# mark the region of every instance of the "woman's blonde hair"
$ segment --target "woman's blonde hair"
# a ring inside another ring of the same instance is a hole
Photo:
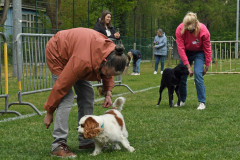
[[[188,12],[185,16],[183,20],[184,26],[181,31],[182,36],[184,34],[186,30],[191,30],[195,29],[194,31],[194,35],[197,36],[199,34],[200,30],[200,26],[199,22],[197,18],[197,14],[192,12]]]

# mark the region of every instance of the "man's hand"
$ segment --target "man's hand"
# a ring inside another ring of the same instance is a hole
[[[112,105],[112,101],[110,96],[106,96],[105,99],[103,106],[105,108],[107,108],[111,106]]]
[[[105,100],[103,106],[105,108],[107,108],[111,106],[112,105],[112,101],[111,98],[112,100],[112,95],[111,91],[107,91],[106,93]]]
[[[53,113],[51,113],[47,112],[46,116],[44,118],[44,123],[46,126],[46,128],[47,130],[53,121]]]
[[[208,67],[207,65],[203,71],[203,76],[207,73],[208,69]]]

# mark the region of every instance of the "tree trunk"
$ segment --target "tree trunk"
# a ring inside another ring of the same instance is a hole
[[[47,2],[46,5],[46,13],[49,17],[51,21],[52,27],[52,33],[56,33],[58,29],[61,24],[61,21],[59,21],[58,16],[60,9],[61,4],[61,0],[44,0]],[[55,4],[53,3],[56,2]]]
[[[4,6],[2,16],[0,18],[0,25],[3,25],[4,24],[6,20],[9,7],[10,1],[11,0],[5,0],[4,2]]]

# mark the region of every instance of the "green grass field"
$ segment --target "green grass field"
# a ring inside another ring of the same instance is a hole
[[[77,125],[77,105],[73,107],[70,114],[68,144],[74,153],[78,155],[77,159],[96,159],[100,160],[105,159],[142,160],[191,159],[195,160],[210,159],[218,160],[229,159],[239,159],[240,155],[240,115],[240,104],[239,95],[240,87],[239,83],[240,75],[236,74],[214,75],[208,74],[204,77],[207,97],[206,109],[202,111],[196,110],[198,103],[193,77],[188,79],[188,95],[186,103],[184,107],[176,108],[169,108],[168,103],[167,89],[163,93],[163,99],[160,106],[156,106],[159,94],[158,92],[161,75],[153,75],[153,70],[152,63],[141,63],[141,76],[123,75],[123,84],[127,84],[133,90],[137,92],[134,94],[130,93],[126,87],[116,87],[113,91],[113,95],[117,95],[123,93],[127,100],[122,112],[124,116],[129,135],[129,140],[131,144],[135,149],[135,153],[130,153],[124,149],[119,151],[109,150],[104,150],[101,154],[96,157],[89,156],[92,150],[80,151],[78,149],[77,133],[76,129]],[[45,113],[41,116],[37,115],[28,118],[6,121],[7,119],[18,116],[12,114],[0,115],[0,160],[19,159],[57,159],[50,156],[51,144],[53,140],[52,135],[53,125],[47,130],[44,125],[43,120]],[[34,104],[40,111],[44,111],[43,106],[50,92],[44,92],[36,94],[23,96],[23,101],[30,102]],[[17,101],[17,82],[16,78],[9,77],[9,82],[9,102]],[[16,105],[9,108],[15,110],[24,115],[35,113],[29,106],[22,106]],[[95,102],[94,114],[99,115],[104,113],[106,109],[101,107],[103,101]],[[4,98],[0,99],[0,110],[4,109]],[[95,99],[101,98],[96,94]],[[131,73],[131,67],[128,72]],[[176,94],[174,98],[176,103]],[[115,100],[116,96],[112,98]]]

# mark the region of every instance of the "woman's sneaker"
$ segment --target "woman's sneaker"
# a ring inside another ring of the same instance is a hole
[[[135,72],[134,72],[132,73],[131,74],[131,75],[135,75]]]
[[[173,106],[176,107],[180,107],[185,105],[185,102],[180,101],[180,105],[177,104],[177,103]]]
[[[157,74],[157,71],[154,71],[154,74]]]
[[[60,145],[51,152],[51,155],[54,156],[64,158],[76,158],[77,156],[77,155],[70,151],[69,147],[65,144],[64,143],[60,143],[62,144]]]
[[[198,107],[197,110],[204,110],[206,108],[205,104],[200,102]]]

